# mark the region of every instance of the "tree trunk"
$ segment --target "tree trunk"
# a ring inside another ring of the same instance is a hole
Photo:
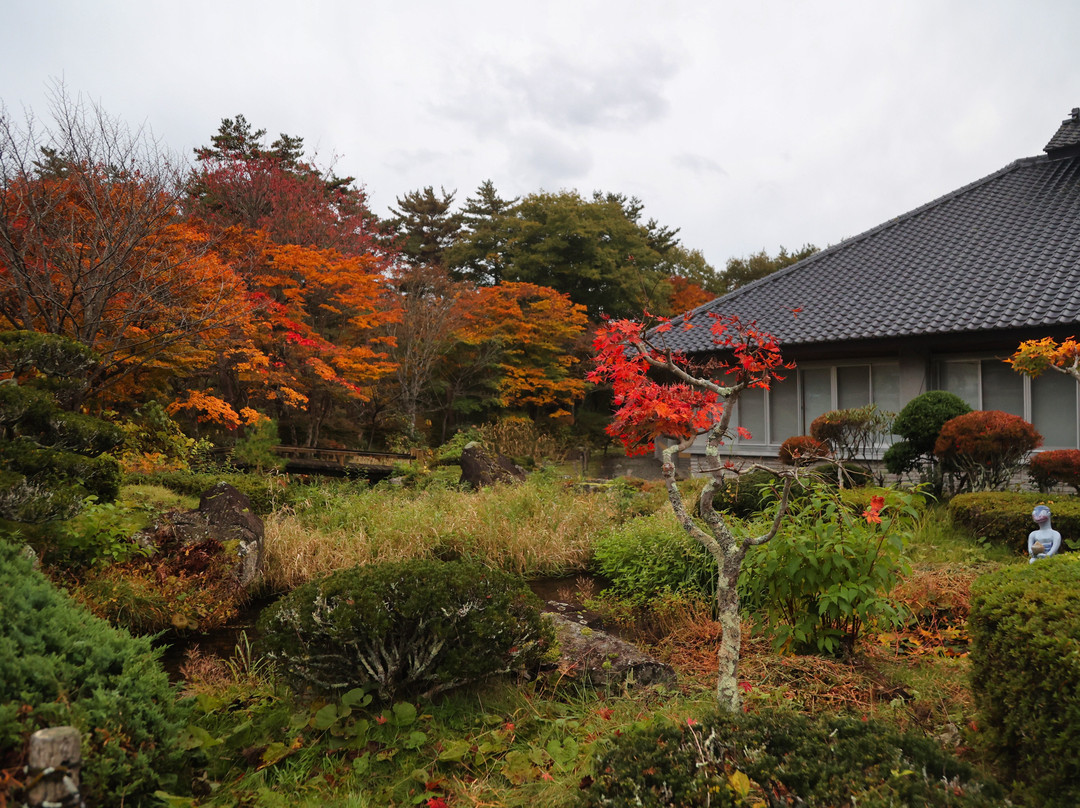
[[[717,701],[719,705],[736,712],[739,708],[741,701],[738,683],[738,671],[741,648],[741,621],[739,600],[737,585],[742,559],[729,556],[717,559],[719,567],[717,595],[718,617],[722,630],[722,634],[718,655]]]

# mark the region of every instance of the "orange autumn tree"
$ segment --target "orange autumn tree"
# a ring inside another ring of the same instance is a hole
[[[380,308],[383,283],[378,260],[370,256],[345,256],[335,250],[274,244],[258,232],[233,232],[231,241],[258,245],[244,271],[252,317],[237,329],[233,346],[220,354],[214,376],[201,388],[174,402],[173,411],[188,411],[200,420],[236,427],[240,408],[247,407],[297,421],[303,430],[300,443],[317,446],[323,424],[334,411],[368,400],[370,385],[393,369],[385,350],[385,339],[376,330],[396,315]],[[221,405],[211,407],[213,398],[220,399]]]
[[[714,316],[711,331],[717,358],[697,364],[665,346],[665,336],[674,322],[660,317],[660,324],[650,331],[643,323],[631,320],[608,321],[595,338],[596,368],[587,377],[594,383],[610,383],[617,409],[607,431],[622,442],[629,454],[651,452],[655,439],[662,436],[670,441],[662,453],[662,473],[673,510],[683,529],[709,552],[718,564],[717,609],[722,630],[717,691],[718,703],[735,711],[740,703],[738,672],[740,654],[741,622],[737,583],[743,560],[751,547],[766,543],[776,535],[787,509],[794,471],[783,472],[784,485],[777,514],[769,530],[759,536],[736,537],[722,514],[713,509],[714,498],[726,470],[733,470],[733,463],[721,459],[722,445],[728,436],[733,407],[744,389],[769,387],[785,369],[779,348],[772,336],[732,316]],[[700,436],[706,435],[707,481],[698,500],[699,522],[693,518],[676,483],[675,458]],[[684,319],[684,328],[693,327]]]
[[[1033,378],[1037,377],[1049,369],[1067,374],[1080,381],[1080,345],[1074,337],[1068,337],[1060,343],[1049,337],[1038,340],[1024,341],[1008,361],[1016,371]]]
[[[508,283],[480,288],[467,300],[464,326],[458,336],[467,345],[494,348],[494,354],[490,360],[498,374],[496,385],[499,405],[504,408],[530,410],[556,419],[571,416],[573,405],[584,397],[585,381],[572,373],[578,360],[570,351],[586,330],[588,320],[584,306],[573,303],[568,295],[550,288],[527,283]]]
[[[671,295],[668,305],[671,312],[678,314],[690,311],[715,299],[717,295],[703,288],[691,280],[680,276],[673,276],[668,279],[671,289]]]
[[[375,219],[367,210],[363,193],[351,185],[351,180],[320,171],[302,159],[302,139],[283,135],[268,148],[262,142],[265,130],[253,131],[242,116],[224,120],[210,147],[195,150],[200,164],[189,181],[188,215],[219,240],[219,252],[243,277],[253,309],[252,319],[237,333],[233,348],[221,356],[214,379],[207,379],[201,392],[221,398],[235,412],[248,405],[282,418],[299,443],[318,445],[326,422],[356,423],[355,410],[370,398],[372,385],[392,370],[384,326],[400,316],[381,299],[392,256],[376,241]],[[192,401],[192,412],[202,406]]]
[[[132,134],[98,109],[88,110],[62,96],[56,99],[52,129],[41,132],[30,123],[21,128],[0,114],[0,302],[0,327],[68,336],[93,348],[104,360],[84,382],[84,396],[95,396],[105,390],[118,398],[146,387],[150,378],[180,372],[208,361],[219,347],[231,324],[245,316],[246,305],[237,275],[213,253],[206,236],[179,219],[179,175],[171,161],[138,133]]]

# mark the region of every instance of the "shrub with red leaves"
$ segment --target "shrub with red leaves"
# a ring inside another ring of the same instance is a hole
[[[934,453],[941,459],[944,469],[954,475],[958,483],[957,490],[984,491],[1002,489],[1023,463],[1028,453],[1042,444],[1042,437],[1031,424],[1018,416],[1000,411],[975,411],[955,417],[944,424],[935,443]]]
[[[781,463],[790,466],[803,466],[830,456],[831,452],[827,444],[809,435],[800,435],[791,437],[784,441],[779,450],[778,456]]]
[[[1045,492],[1057,484],[1072,486],[1080,495],[1080,450],[1070,449],[1048,451],[1042,452],[1031,459],[1029,472],[1032,480],[1040,490]]]

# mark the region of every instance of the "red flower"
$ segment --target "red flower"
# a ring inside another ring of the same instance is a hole
[[[450,808],[442,797],[435,796],[428,799],[426,804],[427,808]]]
[[[880,513],[885,504],[885,500],[883,496],[872,496],[870,507],[866,510],[862,514],[868,523],[876,523],[880,524],[882,521]]]

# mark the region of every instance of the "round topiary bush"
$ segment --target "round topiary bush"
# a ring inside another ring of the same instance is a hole
[[[16,547],[0,541],[0,769],[20,764],[29,736],[39,728],[74,725],[83,737],[82,795],[90,805],[157,805],[153,791],[184,789],[177,776],[190,753],[178,748],[176,739],[190,712],[168,681],[148,638],[135,638],[85,611],[39,573]],[[5,791],[0,786],[0,804],[5,804]]]
[[[428,695],[503,673],[533,668],[553,641],[553,629],[540,615],[540,602],[520,577],[473,562],[412,560],[345,569],[301,586],[264,611],[258,623],[266,650],[292,684],[324,694],[341,693],[355,687],[368,687],[383,700],[416,695]]]
[[[759,714],[722,713],[678,723],[658,722],[617,738],[611,748],[598,758],[593,776],[584,789],[580,803],[584,808],[675,808],[679,806],[711,806],[719,808],[754,805],[785,806],[858,806],[862,808],[893,806],[988,808],[1002,805],[1002,790],[995,784],[981,779],[970,766],[947,755],[929,739],[911,734],[900,734],[875,722],[827,715],[815,718],[777,710]]]
[[[1067,485],[1073,487],[1077,494],[1080,495],[1080,449],[1043,451],[1031,458],[1029,469],[1031,478],[1041,492],[1047,492],[1055,485]]]
[[[943,425],[953,418],[971,412],[971,407],[957,395],[944,391],[929,391],[912,399],[900,412],[893,423],[892,431],[903,439],[888,450],[884,458],[889,473],[902,474],[917,468],[925,458],[932,463],[935,443]]]
[[[959,477],[959,490],[979,491],[1000,489],[1006,485],[1031,451],[1041,445],[1042,437],[1029,422],[1018,416],[1000,411],[973,411],[949,420],[943,426],[934,445],[934,452],[941,461],[943,468]]]

